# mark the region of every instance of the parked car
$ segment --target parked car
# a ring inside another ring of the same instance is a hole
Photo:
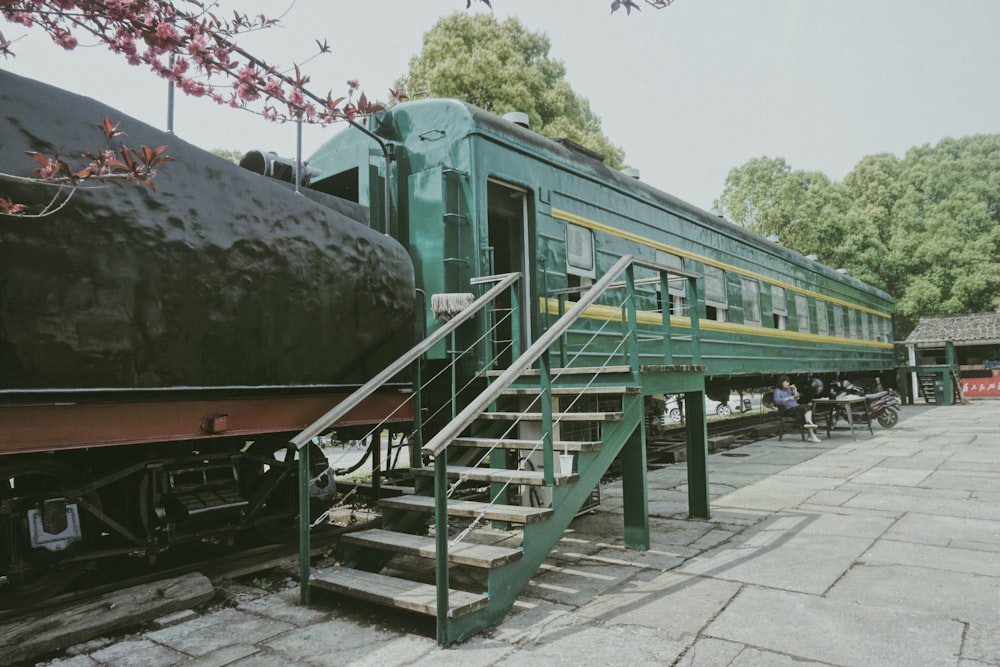
[[[730,394],[728,402],[722,403],[705,397],[706,415],[715,415],[721,417],[726,417],[734,413],[747,412],[753,410],[755,405],[760,405],[760,397],[753,398],[745,393],[741,401],[739,394]],[[666,399],[666,404],[664,412],[665,419],[677,423],[682,422],[682,411],[677,395],[668,395]]]

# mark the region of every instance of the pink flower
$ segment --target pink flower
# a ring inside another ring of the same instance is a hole
[[[185,58],[181,57],[182,58],[176,58],[172,68],[172,73],[175,77],[179,77],[185,73],[188,69],[188,62]]]
[[[350,92],[353,92],[360,88],[360,84],[357,79],[347,80],[347,84]]]
[[[259,98],[260,96],[255,87],[246,83],[236,84],[236,90],[240,99],[244,101],[253,101]]]
[[[284,99],[284,93],[282,89],[282,84],[280,80],[274,77],[269,77],[263,89],[263,91],[267,96],[282,100]]]
[[[67,50],[72,50],[76,47],[78,43],[77,39],[66,30],[61,28],[58,28],[53,31],[52,35],[53,41]]]
[[[178,40],[178,34],[175,28],[172,24],[165,22],[160,22],[156,28],[156,34],[159,40],[166,42],[174,42]]]

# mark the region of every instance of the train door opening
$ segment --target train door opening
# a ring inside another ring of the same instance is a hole
[[[519,330],[522,352],[531,342],[531,311],[529,307],[531,290],[531,263],[529,259],[529,243],[528,194],[526,190],[495,181],[489,180],[487,191],[487,226],[490,270],[494,275],[519,271],[523,277],[518,293],[520,302],[520,323]],[[496,367],[505,369],[513,360],[513,332],[509,292],[498,300],[495,321],[496,332],[494,336]]]

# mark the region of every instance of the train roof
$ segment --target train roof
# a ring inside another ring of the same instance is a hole
[[[718,230],[780,258],[890,301],[892,296],[879,289],[769,240],[719,216],[687,202],[635,178],[627,173],[608,167],[594,153],[569,141],[550,138],[473,105],[456,99],[432,98],[402,103],[371,119],[373,131],[384,138],[406,144],[426,144],[428,132],[435,132],[453,143],[471,135],[481,135],[531,153],[538,158],[555,163],[561,167],[614,188],[626,195],[637,198],[695,223]]]

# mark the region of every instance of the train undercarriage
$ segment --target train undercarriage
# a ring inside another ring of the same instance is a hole
[[[245,406],[233,401],[197,400],[199,410],[187,413],[199,420],[198,437],[160,442],[134,442],[104,447],[90,420],[80,420],[77,443],[64,441],[60,410],[82,405],[0,405],[0,413],[6,418],[0,449],[13,453],[0,457],[0,609],[29,606],[58,593],[87,572],[152,565],[164,555],[188,544],[210,549],[296,540],[298,532],[298,452],[287,444],[292,435],[317,416],[314,395],[300,401],[275,397],[275,402],[287,401],[281,418],[270,418],[271,427],[238,428],[250,418],[243,409],[259,407],[256,398]],[[410,420],[402,394],[377,397],[352,418],[345,432],[363,432],[391,417],[392,424]],[[321,449],[312,444],[310,454],[312,510],[316,516],[329,507],[336,490],[333,474]],[[12,418],[28,414],[52,418],[34,422],[33,435],[12,441],[17,433],[25,433]],[[128,429],[115,419],[108,421],[104,442],[119,440]],[[151,409],[146,401],[113,404],[123,419],[130,411]],[[60,449],[39,449],[29,441],[62,442]],[[223,424],[236,434],[206,433],[206,428],[220,430]],[[336,403],[329,394],[321,402],[325,409]],[[91,408],[106,412],[109,403],[93,403]],[[161,432],[180,432],[177,425]]]

